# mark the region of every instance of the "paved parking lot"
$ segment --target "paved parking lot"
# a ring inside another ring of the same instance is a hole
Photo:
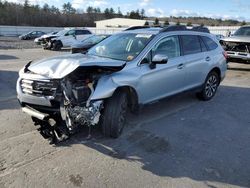
[[[15,82],[18,76],[18,70],[30,60],[66,53],[68,52],[58,52],[44,51],[40,49],[32,49],[30,50],[0,50],[0,159],[0,187],[119,187],[178,187],[182,188],[197,187],[250,187],[250,104],[249,100],[250,92],[250,65],[230,64],[230,69],[216,96],[212,101],[206,102],[198,101],[193,93],[188,93],[176,96],[145,107],[139,115],[129,115],[126,127],[122,136],[118,139],[107,139],[102,136],[98,128],[93,131],[93,140],[86,141],[87,129],[83,130],[68,141],[58,146],[49,145],[48,141],[44,140],[33,125],[29,117],[20,111],[15,94]]]

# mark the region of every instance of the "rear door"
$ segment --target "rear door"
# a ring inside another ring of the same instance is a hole
[[[76,30],[76,40],[81,41],[87,38],[88,36],[89,38],[92,34],[91,35],[90,31],[86,30]]]
[[[208,68],[207,60],[210,61],[206,57],[207,50],[205,45],[204,44],[200,39],[198,35],[182,35],[180,36],[182,49],[182,54],[185,58],[185,65],[187,76],[186,74],[185,85],[185,89],[188,89],[196,87],[202,84],[203,82],[204,75],[206,71]]]

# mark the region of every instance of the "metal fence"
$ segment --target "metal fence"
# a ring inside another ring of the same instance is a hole
[[[38,27],[20,26],[0,26],[0,36],[18,36],[31,31],[42,31],[46,33],[48,33],[54,31],[59,31],[65,28],[63,27]],[[123,30],[125,28],[113,28],[101,29],[93,27],[87,27],[89,30],[96,34],[112,34]]]
[[[30,31],[43,31],[47,33],[54,31],[58,31],[64,29],[63,27],[38,27],[20,26],[0,26],[0,36],[18,36],[22,34],[26,33]],[[216,34],[221,34],[225,36],[230,32],[233,33],[240,27],[237,26],[222,26],[218,27],[208,27],[211,33]],[[124,28],[106,28],[102,29],[93,27],[88,27],[89,30],[96,34],[111,34],[124,30]]]
[[[215,26],[213,27],[208,27],[208,29],[209,29],[211,33],[216,34],[220,34],[226,36],[227,36],[230,31],[232,35],[239,27],[240,26]]]

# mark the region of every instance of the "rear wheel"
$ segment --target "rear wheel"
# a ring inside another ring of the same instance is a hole
[[[121,91],[116,91],[112,97],[106,100],[105,105],[103,112],[102,127],[102,131],[105,136],[110,137],[116,138],[119,137],[122,132],[123,129],[125,124],[126,116],[128,108],[128,100],[127,95],[126,93]]]
[[[219,77],[217,73],[218,72],[213,71],[209,73],[204,84],[203,85],[202,91],[198,93],[197,94],[198,98],[202,100],[207,101],[213,98],[216,93],[218,87],[220,82]]]
[[[72,48],[71,51],[72,54],[79,53],[79,52],[76,48]]]

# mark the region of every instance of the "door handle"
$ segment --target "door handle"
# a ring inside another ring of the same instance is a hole
[[[176,67],[179,69],[183,69],[184,65],[185,64],[180,64]]]
[[[212,59],[210,57],[205,57],[207,58],[204,60],[209,61]]]

